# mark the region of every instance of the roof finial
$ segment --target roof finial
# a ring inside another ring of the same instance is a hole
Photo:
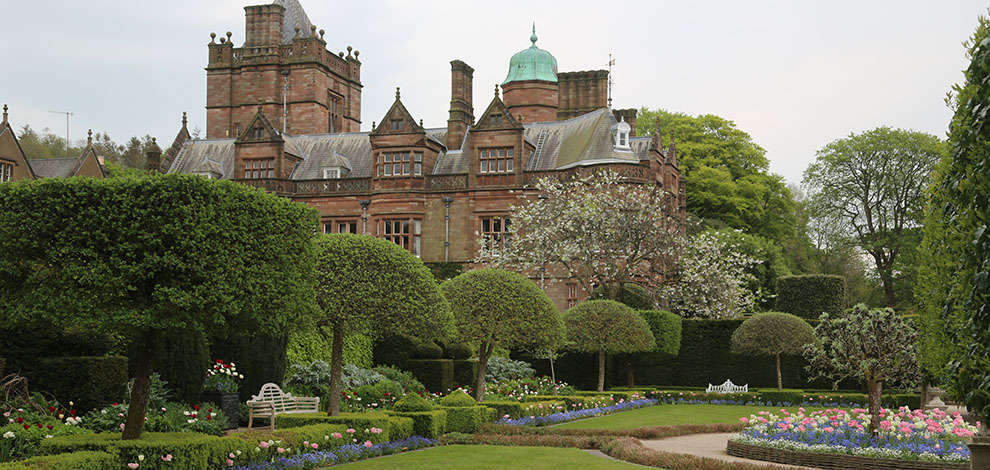
[[[535,20],[533,23],[532,30],[532,34],[530,38],[533,47],[535,47],[538,38],[535,31]]]
[[[90,128],[88,131],[87,146],[90,147],[92,146],[92,142],[93,140],[92,135],[92,131]]]
[[[424,122],[422,118],[421,118],[419,122],[419,126],[422,127],[423,127]]]
[[[261,113],[262,111],[262,101],[263,100],[259,99],[257,104],[258,112]]]
[[[396,87],[396,100],[399,100],[400,98],[400,87]]]
[[[184,112],[182,114],[182,126],[184,129],[187,125],[187,114],[188,113]]]
[[[494,94],[497,99],[499,96],[499,84],[495,84],[494,89]]]
[[[5,104],[3,106],[3,123],[7,123],[8,121],[8,106],[9,105]]]

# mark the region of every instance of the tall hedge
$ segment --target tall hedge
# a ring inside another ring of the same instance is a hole
[[[776,291],[776,310],[781,312],[790,313],[803,318],[817,318],[824,312],[831,314],[840,314],[846,306],[846,283],[844,277],[835,275],[802,275],[800,276],[782,276],[777,278]]]
[[[332,358],[331,349],[330,331],[325,331],[325,335],[320,333],[316,326],[311,328],[301,328],[291,332],[286,352],[288,365],[299,364],[309,364],[317,360],[323,360],[329,364]],[[373,341],[365,335],[357,334],[345,336],[343,344],[343,364],[352,364],[365,368],[371,368],[373,363]]]
[[[190,332],[183,334],[165,336],[158,344],[156,355],[160,359],[156,364],[156,371],[162,380],[166,381],[166,389],[169,390],[171,399],[191,405],[198,403],[202,387],[211,358],[206,336],[201,332]],[[138,344],[134,344],[131,348],[129,367],[129,376],[133,377],[136,365],[137,349]]]
[[[222,359],[226,362],[234,362],[239,372],[245,376],[240,382],[240,388],[239,393],[241,401],[246,401],[259,392],[262,386],[269,382],[279,384],[283,382],[286,370],[286,353],[288,341],[287,335],[273,335],[261,333],[254,334],[234,334],[222,339],[214,340],[210,350],[213,359]]]
[[[102,408],[125,397],[128,378],[127,371],[127,359],[120,356],[82,357],[63,357],[42,359],[39,363],[40,367],[35,373],[35,391],[43,390],[51,394],[64,406],[68,406],[69,401],[74,402],[74,407],[81,412]]]

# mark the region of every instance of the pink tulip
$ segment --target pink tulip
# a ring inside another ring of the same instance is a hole
[[[133,470],[138,468],[140,464],[136,463],[128,463],[127,465],[129,469]]]
[[[162,460],[168,462],[172,461],[172,455],[170,454],[166,454],[166,455],[161,457]]]
[[[372,442],[370,441],[365,441],[364,446],[364,447],[369,448],[373,446]]]
[[[259,445],[259,447],[264,449],[269,447],[269,443],[268,445],[267,441],[261,441]]]
[[[281,454],[285,452],[285,449],[280,447],[279,447],[276,449],[279,454]]]

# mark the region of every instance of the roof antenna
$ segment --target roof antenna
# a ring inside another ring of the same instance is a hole
[[[613,85],[612,72],[612,67],[615,63],[615,59],[613,57],[611,53],[609,53],[609,60],[607,64],[608,68],[608,97],[607,101],[609,110],[612,108],[612,89]]]

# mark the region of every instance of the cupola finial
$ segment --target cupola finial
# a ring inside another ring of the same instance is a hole
[[[3,106],[3,123],[7,123],[8,121],[8,106],[9,105],[5,104]]]
[[[538,39],[538,38],[535,31],[535,20],[533,23],[532,30],[532,34],[530,38],[530,39],[534,48]]]

